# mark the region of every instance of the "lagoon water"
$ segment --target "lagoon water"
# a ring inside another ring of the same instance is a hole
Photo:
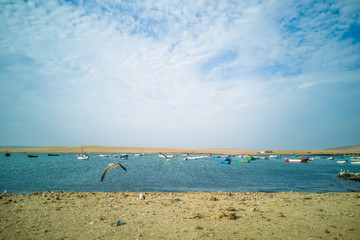
[[[248,192],[280,192],[287,191],[310,192],[346,192],[352,189],[360,189],[360,182],[342,179],[335,177],[341,169],[356,172],[360,172],[360,165],[346,164],[337,164],[336,159],[341,161],[342,157],[335,157],[335,160],[317,159],[308,163],[286,163],[284,159],[255,160],[250,163],[238,163],[238,157],[232,158],[232,165],[219,164],[219,159],[211,158],[184,161],[182,156],[176,156],[172,162],[167,162],[156,154],[150,154],[139,157],[130,154],[128,160],[123,160],[112,157],[99,157],[99,154],[89,154],[89,160],[78,160],[74,154],[60,154],[60,156],[49,156],[45,154],[37,154],[39,158],[28,158],[27,154],[15,153],[8,157],[0,156],[0,192],[5,190],[10,193],[23,193],[42,192],[47,190],[54,191],[109,192],[130,191],[153,192],[215,191]],[[103,171],[108,164],[118,162],[125,166],[128,171],[110,169],[103,182],[99,182]]]

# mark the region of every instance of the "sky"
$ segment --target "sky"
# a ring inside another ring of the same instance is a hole
[[[245,0],[241,1],[223,0],[182,0],[178,1],[150,0],[139,1],[81,0],[15,1],[1,0],[0,5],[0,146],[74,146],[89,145],[143,147],[222,148],[264,150],[320,149],[360,144],[360,5],[358,0],[322,1]]]

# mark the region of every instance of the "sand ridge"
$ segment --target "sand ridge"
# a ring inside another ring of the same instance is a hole
[[[346,154],[360,154],[360,147],[334,149],[318,150],[277,150],[270,153],[265,150],[257,150],[235,149],[230,149],[214,148],[210,149],[204,148],[200,149],[188,148],[166,148],[144,147],[112,147],[96,146],[93,145],[89,146],[78,146],[74,147],[68,146],[40,147],[0,147],[0,152],[21,153],[78,153],[82,150],[88,153],[157,153],[161,152],[166,153],[179,153],[202,154],[251,154],[249,155],[263,154],[267,155],[272,154],[295,155],[321,154],[328,155],[337,154],[341,155]]]

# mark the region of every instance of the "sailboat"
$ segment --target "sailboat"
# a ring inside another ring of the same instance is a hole
[[[87,153],[83,151],[83,146],[81,149],[81,153],[76,155],[77,157],[77,159],[82,160],[88,160],[89,158],[90,157],[86,154]]]
[[[140,149],[139,148],[139,153],[135,153],[135,156],[144,156],[145,154],[144,153],[140,153]]]
[[[12,156],[11,155],[8,150],[8,148],[5,154],[5,158],[6,157]]]

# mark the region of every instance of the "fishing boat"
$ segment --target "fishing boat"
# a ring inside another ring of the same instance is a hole
[[[269,158],[281,159],[279,158],[281,158],[280,155],[270,155]]]
[[[29,159],[30,158],[34,158],[38,157],[38,155],[28,154]]]
[[[338,160],[340,161],[336,161],[336,163],[343,164],[345,164],[349,162],[346,160]]]
[[[252,161],[249,159],[244,159],[242,160],[238,160],[239,163],[249,163]]]
[[[110,155],[104,154],[102,154],[98,156],[102,157],[110,157]]]
[[[223,161],[219,161],[219,164],[231,164],[231,160],[230,157],[226,157]]]
[[[59,154],[49,153],[48,156],[59,156]]]
[[[88,160],[89,158],[89,157],[86,153],[82,153],[77,155],[77,159],[82,160]]]
[[[10,152],[8,150],[7,148],[7,150],[4,154],[5,157],[7,157],[11,156]]]
[[[81,147],[81,153],[76,155],[77,157],[77,159],[82,160],[88,160],[89,158],[90,157],[86,154],[87,153],[83,151],[83,147]]]
[[[307,163],[309,160],[309,158],[300,157],[296,157],[294,158],[285,158],[285,162],[289,162],[302,163]]]
[[[115,154],[114,156],[115,158],[124,159],[124,160],[128,159],[128,154]]]

